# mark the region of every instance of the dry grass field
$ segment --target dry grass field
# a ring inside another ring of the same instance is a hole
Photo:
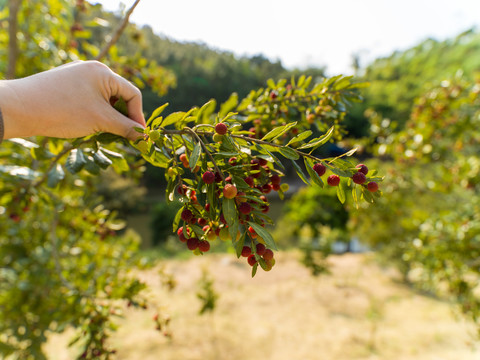
[[[250,268],[230,254],[195,257],[188,260],[171,260],[164,263],[165,269],[175,275],[177,287],[169,293],[161,284],[157,269],[140,274],[152,286],[148,296],[160,305],[162,313],[171,316],[170,330],[173,335],[170,340],[155,330],[152,320],[153,308],[147,311],[127,310],[119,331],[112,339],[112,345],[118,348],[118,360],[252,360],[256,359],[295,360],[378,360],[480,360],[480,345],[473,340],[473,328],[455,317],[451,306],[445,302],[422,295],[396,281],[394,272],[382,269],[367,255],[353,255],[333,256],[330,261],[332,274],[313,278],[297,260],[295,253],[279,253],[277,257],[277,264],[269,274],[260,270],[253,280],[250,276]],[[199,316],[200,303],[196,296],[199,277],[206,268],[215,280],[215,290],[219,295],[216,310],[211,314]],[[74,350],[65,348],[69,336],[61,335],[52,338],[48,345],[49,359],[58,360],[74,358]]]

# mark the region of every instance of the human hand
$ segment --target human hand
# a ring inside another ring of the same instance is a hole
[[[0,107],[4,120],[4,135],[6,139],[15,137],[44,136],[64,138],[70,138],[86,136],[98,132],[110,132],[134,140],[140,135],[132,128],[136,127],[145,127],[145,121],[142,111],[142,98],[139,89],[123,78],[115,73],[105,65],[96,61],[75,61],[41,73],[21,79],[0,81]],[[110,103],[111,98],[124,98],[127,105],[128,117],[115,110]]]

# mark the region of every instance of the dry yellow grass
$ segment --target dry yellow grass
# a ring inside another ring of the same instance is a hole
[[[259,359],[292,360],[353,360],[357,359],[414,360],[469,360],[480,359],[480,351],[474,347],[472,327],[455,318],[448,303],[423,296],[394,281],[391,273],[387,273],[365,255],[333,256],[330,261],[332,265],[330,276],[313,277],[295,258],[294,253],[277,254],[277,264],[270,273],[259,271],[255,279],[250,278],[250,267],[230,255],[209,255],[185,261],[172,260],[165,263],[166,269],[174,274],[178,284],[174,291],[168,293],[161,285],[157,270],[140,274],[151,286],[149,297],[163,306],[162,313],[170,315],[173,338],[169,340],[156,331],[152,321],[153,309],[146,311],[128,310],[119,330],[112,340],[112,345],[118,348],[118,360],[233,360]],[[203,267],[207,268],[215,280],[215,289],[220,295],[215,313],[198,317],[200,304],[196,296]],[[47,346],[52,360],[72,359],[72,350],[65,350],[66,336],[56,336]]]

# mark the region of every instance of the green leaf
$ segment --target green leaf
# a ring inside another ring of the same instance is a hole
[[[273,129],[264,136],[261,140],[264,141],[272,141],[274,140],[285,133],[292,128],[297,125],[297,122],[293,122]]]
[[[20,138],[10,138],[12,139],[8,139],[8,141],[24,147],[28,149],[37,148],[39,147],[39,145],[30,141]]]
[[[112,165],[112,161],[107,157],[105,156],[101,150],[98,150],[95,154],[94,152],[93,158],[96,164],[100,166],[103,169],[105,169]]]
[[[163,127],[174,124],[179,121],[183,119],[183,118],[186,113],[184,112],[174,112],[166,117],[160,125]]]
[[[361,187],[362,195],[363,198],[366,202],[373,203],[375,202],[374,197],[371,192],[366,189],[363,187]]]
[[[298,176],[300,177],[305,184],[310,185],[310,183],[308,179],[300,167],[296,162],[292,160],[292,162],[294,166]]]
[[[84,166],[87,162],[87,161],[81,149],[74,149],[70,151],[69,155],[66,160],[65,167],[70,173],[74,174],[80,171]]]
[[[312,140],[308,143],[303,145],[298,148],[299,150],[304,149],[310,148],[314,148],[313,150],[318,147],[326,143],[330,139],[332,135],[334,130],[334,126],[332,126],[322,137],[315,139]]]
[[[223,198],[222,205],[222,211],[226,221],[229,226],[232,225],[237,217],[237,213],[234,199],[231,199]]]
[[[339,185],[337,187],[337,196],[339,200],[342,204],[344,204],[346,199],[344,186],[343,183],[345,183],[341,181]]]
[[[255,276],[258,268],[258,261],[257,264],[256,262],[252,268],[252,275],[251,273],[252,278]]]
[[[244,231],[238,241],[234,241],[234,245],[237,257],[238,259],[239,257],[240,259],[243,248],[243,247],[245,243],[246,234]]]
[[[154,128],[156,124],[153,123],[155,119],[159,117],[159,116],[169,104],[167,103],[166,103],[161,106],[155,109],[150,117],[147,121],[146,125],[148,126],[151,124],[152,126],[150,127]]]
[[[103,144],[109,144],[115,142],[123,142],[126,140],[122,137],[111,133],[108,133],[104,132],[106,133],[101,133],[95,136],[95,140],[100,143]],[[143,129],[141,129],[141,133],[143,133]]]
[[[189,159],[189,165],[192,170],[195,169],[196,166],[200,156],[202,148],[200,142],[197,142],[194,147]]]
[[[84,167],[85,170],[94,175],[98,175],[100,172],[100,167],[95,163],[93,158],[91,156],[87,156],[87,161]]]
[[[352,188],[352,196],[354,204],[356,208],[357,210],[359,206],[358,201],[357,188],[358,187],[354,186]]]
[[[295,143],[302,141],[306,139],[310,136],[311,136],[312,132],[310,129],[299,134],[290,140],[286,145],[286,146],[290,146],[288,145]]]
[[[278,250],[275,242],[271,234],[260,225],[254,222],[249,221],[248,224],[254,229],[258,236],[260,236],[265,242],[268,247],[274,250]]]
[[[267,78],[267,83],[268,87],[272,88],[272,89],[276,88],[276,85],[273,79],[269,78],[268,80]]]
[[[294,150],[292,148],[286,147],[281,147],[280,146],[279,151],[284,157],[289,159],[291,160],[295,160],[299,159],[300,155]]]
[[[14,165],[0,165],[0,172],[7,174],[11,176],[20,178],[20,179],[32,181],[41,176],[41,173],[33,170],[27,167],[20,166]]]
[[[60,181],[64,179],[65,175],[65,174],[61,165],[57,163],[48,173],[47,182],[47,186],[51,188],[53,188],[57,186]]]
[[[238,103],[238,94],[236,93],[232,93],[228,99],[220,106],[220,110],[218,114],[219,118],[224,118],[230,112],[237,107]]]
[[[33,158],[37,160],[41,160],[42,161],[54,158],[55,156],[54,154],[47,149],[43,147],[32,147],[30,150],[30,152]]]
[[[127,104],[124,99],[120,97],[115,103],[113,107],[119,112],[128,117],[128,111]]]
[[[199,123],[202,123],[204,118],[208,118],[215,110],[217,104],[215,99],[211,99],[201,107],[198,111],[196,115]]]

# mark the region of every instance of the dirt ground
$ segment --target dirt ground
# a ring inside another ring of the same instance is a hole
[[[480,360],[480,343],[474,341],[472,327],[455,316],[450,305],[446,302],[422,295],[395,280],[394,272],[380,268],[370,255],[349,254],[330,258],[332,275],[314,277],[297,261],[294,253],[276,254],[277,264],[269,274],[260,270],[255,278],[250,278],[250,267],[230,254],[203,256],[184,261],[172,260],[164,263],[165,269],[174,275],[177,282],[176,288],[169,293],[161,284],[157,269],[140,274],[152,286],[147,296],[160,306],[161,315],[168,315],[171,319],[169,329],[173,335],[170,340],[155,330],[152,317],[156,310],[141,311],[129,309],[120,323],[120,329],[112,339],[112,346],[118,349],[118,360],[226,360],[267,359],[284,360],[378,360]],[[205,268],[214,279],[214,287],[219,296],[216,309],[212,314],[198,316],[200,302],[195,294],[199,291],[198,280]],[[53,337],[47,346],[50,360],[74,359],[74,351],[66,349],[67,335]]]

